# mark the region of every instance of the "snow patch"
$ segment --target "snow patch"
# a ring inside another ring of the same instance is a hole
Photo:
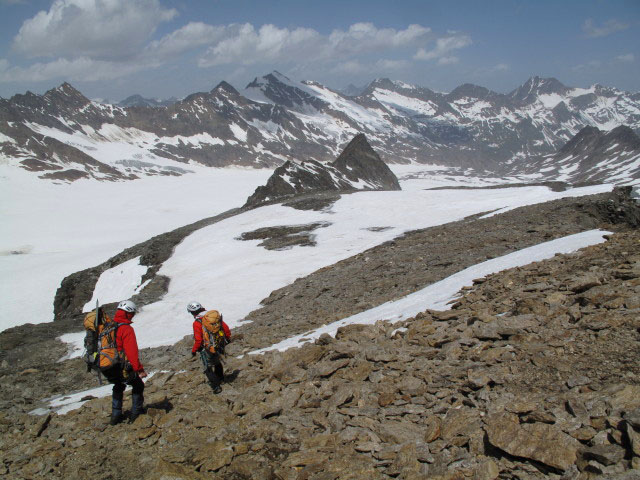
[[[247,132],[238,125],[235,123],[231,123],[229,127],[236,138],[243,143],[247,141]]]
[[[317,339],[324,333],[334,336],[340,327],[355,324],[373,324],[382,319],[393,323],[410,318],[428,309],[435,310],[450,310],[450,303],[463,287],[472,285],[474,279],[492,274],[504,270],[521,266],[551,258],[557,254],[570,253],[584,247],[604,242],[604,235],[612,233],[600,230],[592,230],[550,241],[517,251],[470,267],[414,293],[395,301],[391,301],[374,308],[321,327],[315,330],[289,338],[271,346],[250,352],[250,354],[259,354],[274,350],[283,351]]]
[[[137,293],[141,288],[142,277],[146,274],[148,267],[140,264],[140,257],[137,257],[112,268],[104,271],[100,276],[96,284],[93,294],[92,299],[83,306],[83,313],[94,310],[98,300],[103,304],[117,302],[128,299]]]

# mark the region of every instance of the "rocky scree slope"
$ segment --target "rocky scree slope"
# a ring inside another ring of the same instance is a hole
[[[548,240],[594,228],[618,231],[640,226],[640,209],[629,196],[630,187],[608,194],[566,199],[525,207],[484,219],[473,217],[461,221],[409,233],[331,266],[326,267],[275,292],[261,302],[263,306],[246,317],[250,322],[234,330],[234,335],[245,337],[234,345],[244,352],[269,346],[290,336],[304,333],[323,324],[352,315],[413,292],[474,264]],[[153,303],[167,292],[168,279],[155,274],[179,242],[192,231],[226,217],[222,215],[158,236],[124,251],[101,265],[71,275],[63,281],[56,298],[56,322],[16,327],[0,333],[0,409],[8,414],[27,412],[47,405],[43,400],[52,396],[95,387],[95,377],[87,374],[81,359],[58,362],[67,352],[67,346],[56,339],[62,334],[82,330],[82,306],[90,299],[97,280],[103,271],[138,256],[150,268],[144,280],[151,279],[150,283],[134,300],[141,305]],[[162,370],[180,359],[190,348],[188,339],[174,346],[146,350],[142,353],[145,366],[150,370]],[[293,208],[327,208],[337,197],[333,194],[318,194],[294,199],[286,204]],[[290,244],[288,231],[262,232],[266,249]],[[113,304],[105,306],[110,313],[115,308]]]
[[[148,412],[129,425],[107,426],[111,399],[95,399],[65,416],[51,415],[45,417],[0,413],[0,443],[3,455],[0,473],[11,478],[85,478],[94,476],[135,479],[324,479],[399,478],[403,479],[590,478],[633,479],[640,465],[640,322],[640,233],[636,228],[612,235],[606,243],[476,280],[474,286],[466,288],[449,312],[426,311],[402,323],[344,327],[334,339],[328,336],[294,350],[237,358],[242,345],[231,343],[225,368],[232,373],[221,394],[212,396],[197,361],[179,360],[147,382],[146,396]]]
[[[185,173],[185,165],[191,161],[207,166],[242,165],[260,167],[280,166],[287,160],[306,159],[322,162],[331,161],[349,140],[360,131],[366,133],[372,145],[390,162],[420,162],[469,167],[501,173],[526,166],[529,159],[553,153],[587,125],[607,130],[625,123],[637,132],[640,127],[640,94],[595,85],[588,89],[567,87],[555,79],[533,77],[509,94],[500,94],[475,85],[465,84],[448,93],[438,93],[426,88],[387,79],[376,79],[357,97],[346,96],[313,81],[295,82],[276,72],[255,79],[241,93],[224,81],[208,92],[197,92],[166,107],[131,106],[126,108],[92,102],[67,83],[38,96],[30,92],[0,100],[0,154],[12,164],[33,171],[43,178],[68,181],[89,177],[101,180],[133,179],[141,175],[179,175]],[[105,151],[113,141],[122,153],[114,159],[112,149]]]
[[[320,191],[332,191],[343,192],[359,190],[400,190],[401,188],[395,175],[372,148],[364,134],[358,134],[349,143],[335,161],[329,164],[324,164],[313,160],[303,161],[288,161],[283,165],[277,168],[264,186],[260,186],[247,200],[244,207],[253,207],[269,202],[280,201],[285,198],[304,193],[310,193]]]

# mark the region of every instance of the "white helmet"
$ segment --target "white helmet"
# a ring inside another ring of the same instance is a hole
[[[188,303],[187,308],[188,312],[192,314],[194,314],[204,309],[200,303],[196,301],[191,301],[193,302]]]
[[[126,311],[127,312],[132,313],[136,313],[137,309],[137,308],[134,302],[130,300],[124,300],[126,301],[122,301],[118,304],[117,309]]]

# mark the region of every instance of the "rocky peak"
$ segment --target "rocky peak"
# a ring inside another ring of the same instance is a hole
[[[134,94],[121,101],[117,105],[124,108],[131,107],[151,107],[153,108],[170,106],[178,101],[174,96],[166,100],[153,99],[144,97],[139,94]]]
[[[559,150],[558,154],[565,154],[579,150],[583,150],[592,146],[600,136],[602,132],[596,127],[588,126],[583,128]]]
[[[212,93],[217,92],[225,92],[235,96],[240,95],[238,91],[231,85],[227,82],[225,81],[221,81],[212,91]]]
[[[622,125],[608,132],[591,126],[584,127],[560,149],[555,154],[545,156],[532,163],[530,172],[544,172],[545,178],[550,179],[561,179],[567,182],[575,183],[586,182],[609,183],[621,183],[630,178],[636,178],[640,171],[638,164],[640,157],[640,138],[627,126]]]
[[[565,94],[569,89],[554,77],[544,78],[537,76],[533,76],[527,80],[527,82],[510,93],[508,96],[517,101],[527,103],[534,101],[539,95],[556,93],[557,94]]]
[[[251,207],[278,200],[295,195],[319,192],[366,190],[399,190],[400,186],[394,174],[371,147],[363,134],[358,134],[347,146],[338,158],[331,164],[324,164],[315,160],[295,161],[289,161],[276,169],[265,185],[257,188],[253,195],[249,197],[245,205]]]
[[[466,83],[457,87],[451,92],[447,96],[447,100],[454,100],[467,97],[477,99],[485,99],[491,97],[498,95],[497,94],[484,87],[483,87],[468,83]]]
[[[361,91],[360,95],[370,95],[374,93],[376,89],[386,90],[403,93],[405,94],[411,91],[425,91],[433,93],[429,89],[418,87],[399,81],[395,81],[388,78],[378,78],[365,87],[358,89]]]
[[[628,150],[640,150],[640,139],[629,126],[622,125],[608,132],[604,132],[595,127],[587,126],[582,129],[560,149],[559,155],[586,153],[592,154],[609,150],[613,150],[614,148]]]
[[[246,90],[249,98],[257,94],[265,97],[275,104],[284,106],[293,110],[308,111],[310,106],[317,110],[321,110],[326,106],[325,102],[310,93],[302,83],[298,85],[282,74],[276,71],[255,80],[246,86]]]
[[[354,85],[354,84],[350,84],[340,90],[340,92],[347,96],[358,96],[363,94],[367,87],[360,87]]]
[[[361,133],[355,136],[332,165],[352,181],[357,182],[363,180],[368,181],[379,186],[380,190],[400,190],[400,186],[396,177],[370,145],[364,134]]]
[[[60,107],[81,107],[91,102],[90,100],[68,83],[66,82],[55,88],[50,90],[49,90],[43,95],[43,99],[52,103]]]
[[[607,143],[613,143],[615,142],[635,150],[640,149],[640,137],[629,127],[625,125],[621,125],[608,132],[605,136]]]
[[[378,88],[389,90],[395,90],[396,86],[393,81],[388,78],[377,78],[369,84],[367,90],[372,91]]]
[[[118,106],[125,108],[135,106],[149,106],[148,101],[138,94],[134,94],[126,98],[118,103]]]

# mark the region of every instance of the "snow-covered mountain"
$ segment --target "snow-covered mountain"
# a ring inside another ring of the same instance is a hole
[[[174,104],[178,99],[174,97],[164,100],[160,99],[156,99],[146,98],[138,94],[134,94],[119,102],[117,105],[124,108],[137,106],[138,107],[163,107],[168,106]]]
[[[500,173],[524,167],[530,159],[553,153],[587,125],[607,131],[624,124],[640,132],[640,95],[597,85],[587,89],[566,87],[556,79],[533,77],[509,94],[501,94],[467,83],[446,94],[388,79],[376,79],[359,96],[348,96],[312,81],[296,82],[275,71],[251,82],[241,93],[224,81],[209,92],[195,93],[167,107],[120,107],[92,102],[66,83],[40,96],[29,92],[0,101],[0,160],[37,172],[44,178],[71,180],[86,177],[113,180],[148,175],[172,175],[184,173],[192,162],[208,166],[240,165],[258,167],[273,167],[291,160],[332,161],[355,134],[364,133],[386,162],[414,162],[473,167]]]
[[[588,182],[626,183],[631,178],[640,178],[640,138],[628,126],[619,126],[608,132],[590,126],[584,128],[555,154],[544,156],[529,166],[531,173],[536,173],[545,178],[566,181],[571,183]]]

